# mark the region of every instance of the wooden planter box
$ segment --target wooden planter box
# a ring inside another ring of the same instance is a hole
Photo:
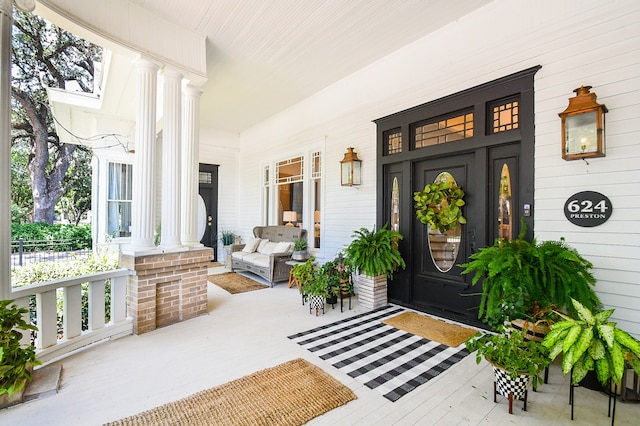
[[[358,275],[358,303],[361,308],[369,310],[373,310],[387,305],[387,279],[385,275],[381,275],[374,277],[363,275]]]

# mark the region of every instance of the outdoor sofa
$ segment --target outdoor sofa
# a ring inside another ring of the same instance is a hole
[[[306,230],[290,226],[258,226],[253,229],[254,237],[244,244],[236,244],[232,246],[231,261],[231,271],[244,270],[249,271],[267,280],[272,288],[274,283],[288,280],[291,266],[285,263],[291,259],[295,240],[306,239]]]

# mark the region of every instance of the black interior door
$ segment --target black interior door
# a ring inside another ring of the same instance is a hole
[[[206,224],[204,236],[200,242],[206,246],[213,248],[214,254],[213,261],[218,261],[217,252],[218,220],[217,221],[218,199],[218,165],[200,164],[199,169],[199,194],[204,200],[206,211]]]
[[[414,213],[412,217],[412,283],[410,304],[436,314],[469,323],[477,322],[477,307],[480,301],[471,288],[469,277],[460,274],[461,269],[455,265],[465,262],[477,243],[478,234],[484,233],[484,224],[486,220],[486,210],[477,206],[477,194],[483,190],[484,174],[483,168],[476,166],[476,152],[440,158],[423,160],[414,163],[413,176],[414,191],[422,191],[426,183],[432,183],[441,172],[449,172],[458,184],[465,192],[463,213],[468,223],[462,226],[459,241],[450,244],[446,254],[447,258],[443,262],[436,244],[432,242],[430,247],[428,226],[418,221]],[[452,244],[459,244],[457,248],[451,249]],[[439,267],[434,259],[441,259]]]

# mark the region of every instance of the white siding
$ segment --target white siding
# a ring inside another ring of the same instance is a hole
[[[298,143],[321,137],[326,138],[325,161],[324,255],[330,256],[349,241],[352,231],[362,226],[371,227],[375,221],[376,131],[372,120],[536,65],[542,65],[535,82],[536,143],[535,162],[535,235],[540,240],[565,238],[593,263],[598,280],[597,291],[606,306],[616,309],[613,320],[640,337],[640,220],[639,169],[637,165],[640,148],[640,3],[631,0],[610,2],[576,0],[559,2],[549,0],[532,2],[497,0],[489,5],[363,69],[270,119],[241,134],[238,173],[238,225],[245,233],[260,220],[261,172],[264,161],[276,155],[287,156]],[[608,106],[606,158],[567,162],[560,156],[560,121],[557,114],[565,108],[573,90],[582,85],[591,85],[599,100]],[[563,204],[571,194],[586,189],[602,192],[612,200],[614,211],[609,222],[594,228],[578,228],[564,219]],[[363,185],[358,189],[339,186],[339,161],[349,146],[354,146],[363,162]]]

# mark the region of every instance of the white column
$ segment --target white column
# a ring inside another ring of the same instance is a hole
[[[181,237],[182,244],[186,246],[202,246],[197,235],[198,203],[199,190],[198,186],[199,166],[199,134],[200,98],[202,94],[201,90],[187,85],[184,91],[183,100],[182,143],[182,170],[181,193],[183,198],[181,204],[181,222],[182,226]]]
[[[10,299],[11,291],[10,252],[11,230],[11,178],[10,169],[11,165],[10,112],[11,84],[10,80],[11,70],[11,56],[12,4],[10,0],[0,0],[0,300]]]
[[[140,59],[137,64],[137,84],[135,147],[135,160],[133,169],[132,234],[131,244],[134,250],[155,249],[154,243],[156,186],[155,181],[155,152],[157,79],[158,65],[148,60]]]
[[[163,249],[169,249],[181,247],[180,238],[181,229],[180,224],[180,188],[180,167],[181,109],[182,98],[181,91],[182,74],[167,69],[164,74],[163,113],[162,164],[161,242],[159,246]]]

